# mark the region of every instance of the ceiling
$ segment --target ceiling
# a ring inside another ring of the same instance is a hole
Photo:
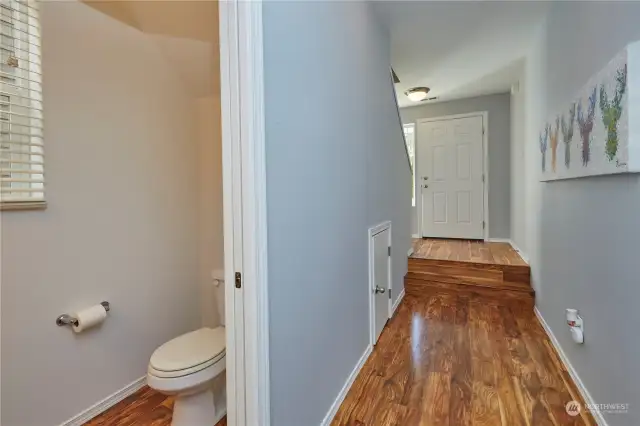
[[[403,94],[408,88],[419,86],[431,87],[430,97],[435,96],[442,101],[509,91],[512,84],[516,83],[521,73],[523,56],[536,30],[546,14],[548,6],[547,2],[525,1],[382,1],[374,3],[374,9],[388,29],[391,37],[391,59],[392,65],[401,82],[396,85],[400,107],[422,104],[426,102],[412,102]]]
[[[218,31],[218,1],[202,0],[198,1],[184,0],[162,1],[158,0],[138,1],[103,1],[83,0],[86,4],[146,34],[150,41],[156,44],[168,63],[180,78],[191,95],[195,97],[202,97],[219,94],[219,54]]]

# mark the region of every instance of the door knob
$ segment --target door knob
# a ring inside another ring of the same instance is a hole
[[[424,181],[428,180],[428,177],[423,177],[423,180],[426,180]]]
[[[385,293],[385,288],[382,288],[378,286],[376,286],[375,291],[376,294],[380,293],[381,294]]]
[[[422,187],[427,188],[428,188],[428,185],[425,185]]]

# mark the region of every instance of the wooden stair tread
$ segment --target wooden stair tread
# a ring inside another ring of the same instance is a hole
[[[527,290],[508,288],[510,287],[488,287],[475,285],[471,285],[447,282],[432,280],[417,279],[407,276],[405,278],[405,290],[407,285],[414,286],[434,286],[454,290],[458,290],[462,292],[467,291],[493,292],[498,295],[508,293],[512,294],[519,297],[531,297],[535,296],[535,292],[531,287]]]
[[[504,242],[489,242],[469,240],[453,239],[425,238],[419,238],[412,241],[413,252],[412,257],[417,258],[441,260],[446,261],[469,261],[487,264],[518,265],[526,265],[526,263],[518,251],[514,249],[510,243]]]
[[[515,291],[528,292],[532,290],[530,284],[525,282],[505,281],[502,277],[498,278],[491,278],[457,275],[451,275],[434,272],[422,271],[410,271],[406,274],[406,278],[412,279],[441,282],[464,286],[476,286],[488,288],[503,289],[507,289]]]
[[[487,264],[474,262],[452,261],[425,259],[419,259],[409,258],[408,265],[408,272],[413,273],[434,273],[457,278],[468,281],[471,279],[480,283],[487,280],[491,280],[499,282],[504,281],[514,283],[521,283],[525,286],[530,286],[530,267],[527,265],[507,265]]]
[[[526,264],[500,264],[480,262],[453,260],[431,259],[420,258],[411,256],[408,259],[409,268],[413,265],[428,265],[448,267],[452,267],[471,268],[485,270],[499,270],[526,271],[530,271],[530,266]]]
[[[535,299],[535,293],[532,288],[529,292],[515,290],[506,288],[493,288],[478,286],[470,286],[426,280],[414,279],[405,277],[405,290],[407,295],[421,297],[441,293],[453,293],[483,300],[491,300],[495,303],[510,305],[515,304],[522,305],[533,308]]]

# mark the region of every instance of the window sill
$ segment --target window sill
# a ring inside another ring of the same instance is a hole
[[[7,211],[30,210],[45,210],[47,207],[47,201],[37,201],[35,202],[3,202],[5,203],[0,202],[0,211]]]

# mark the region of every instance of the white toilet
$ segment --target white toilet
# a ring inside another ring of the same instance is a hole
[[[160,346],[152,355],[148,367],[147,382],[149,387],[167,395],[175,395],[172,426],[213,426],[218,419],[214,403],[214,394],[212,388],[212,383],[217,376],[224,373],[226,368],[225,345],[225,328],[221,326],[214,329],[205,327],[178,337]]]

